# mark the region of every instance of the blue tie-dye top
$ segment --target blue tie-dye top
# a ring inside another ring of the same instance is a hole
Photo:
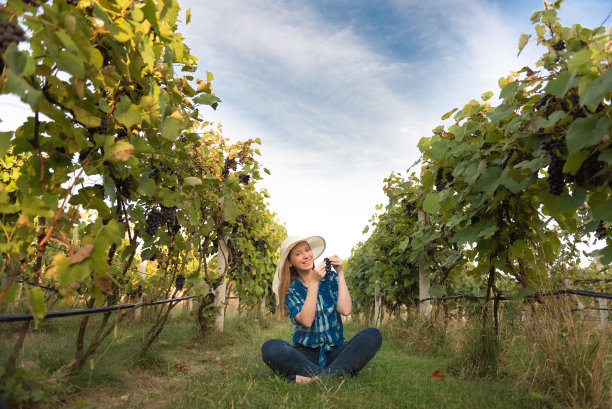
[[[319,365],[326,366],[325,351],[329,351],[331,347],[343,345],[345,341],[341,316],[337,311],[338,293],[338,275],[333,269],[331,273],[323,278],[319,283],[315,318],[313,324],[309,327],[304,327],[295,320],[295,316],[300,312],[307,295],[308,288],[297,278],[292,281],[285,297],[285,307],[288,315],[295,326],[292,336],[294,343],[313,348],[320,348]]]

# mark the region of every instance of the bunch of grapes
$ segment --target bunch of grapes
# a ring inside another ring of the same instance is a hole
[[[264,252],[265,251],[265,247],[267,243],[268,242],[264,239],[261,239],[257,241],[256,244],[257,247],[260,252]]]
[[[326,275],[329,275],[331,272],[332,265],[330,259],[326,257],[324,260],[326,264]]]
[[[549,184],[549,192],[554,195],[559,196],[563,191],[565,180],[565,176],[563,173],[563,167],[565,163],[565,160],[558,156],[555,150],[563,149],[566,145],[564,138],[552,138],[541,141],[540,148],[546,152],[552,160],[548,168],[548,176],[547,180]]]
[[[250,179],[250,175],[248,174],[240,174],[239,177],[240,183],[245,184],[245,185],[249,183]]]
[[[444,190],[448,184],[452,182],[454,178],[451,172],[445,172],[445,168],[439,168],[436,177],[435,185],[437,190],[440,191]]]
[[[161,206],[161,213],[163,217],[163,223],[168,225],[169,226],[173,225],[177,220],[176,216],[176,212],[177,208],[176,206],[171,207]]]
[[[514,155],[516,154],[515,159],[513,163],[517,164],[526,160],[527,160],[527,154],[524,152],[518,149],[512,149],[508,151],[508,155],[502,166],[502,168],[506,168],[506,167]]]
[[[185,281],[185,276],[181,274],[178,274],[175,280],[175,284],[176,290],[180,290],[179,291],[183,289]]]
[[[117,183],[117,187],[118,191],[121,195],[128,198],[133,187],[134,178],[133,175],[129,175],[127,178],[119,180]]]
[[[77,6],[79,1],[80,0],[66,0],[66,3],[70,5]]]
[[[159,228],[164,222],[164,218],[161,212],[156,209],[154,209],[149,212],[147,216],[146,221],[147,226],[145,228],[145,232],[151,236],[154,236],[157,232]]]
[[[606,238],[607,234],[607,229],[603,221],[601,221],[595,231],[595,237],[599,240],[603,240]]]
[[[15,22],[10,22],[6,20],[0,20],[0,51],[6,50],[11,43],[19,43],[25,39],[23,29]]]
[[[580,168],[572,178],[575,183],[580,186],[587,186],[592,185],[596,186],[600,186],[605,182],[601,176],[596,176],[600,171],[604,169],[605,163],[596,159],[600,152],[597,152],[585,159]]]

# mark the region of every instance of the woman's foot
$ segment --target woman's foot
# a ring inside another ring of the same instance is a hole
[[[313,381],[319,379],[318,377],[309,377],[298,375],[296,375],[296,377],[295,382],[299,384],[308,384]]]

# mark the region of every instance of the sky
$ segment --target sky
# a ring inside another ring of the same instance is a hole
[[[403,174],[419,157],[417,142],[443,122],[441,115],[489,91],[499,94],[498,79],[525,66],[533,67],[544,50],[532,40],[518,57],[518,40],[521,33],[535,34],[529,18],[532,12],[543,8],[542,0],[264,0],[179,0],[182,21],[187,9],[191,9],[192,22],[180,27],[193,54],[199,58],[197,77],[206,79],[206,70],[214,74],[213,89],[222,102],[216,111],[204,106],[201,113],[206,120],[223,123],[223,135],[233,140],[261,138],[259,162],[272,173],[257,183],[270,194],[269,207],[286,226],[290,235],[322,235],[327,243],[326,255],[337,254],[343,258],[350,256],[351,248],[368,237],[361,233],[379,204],[388,203],[382,189],[385,178],[393,171]],[[563,26],[577,23],[590,28],[611,23],[612,0],[566,0],[559,12]],[[0,130],[11,129],[19,118],[27,114],[15,99],[0,96]]]

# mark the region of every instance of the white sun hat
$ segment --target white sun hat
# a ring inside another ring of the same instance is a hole
[[[322,255],[326,246],[325,240],[320,236],[299,236],[291,236],[284,240],[280,247],[280,257],[277,263],[277,269],[272,284],[272,288],[276,296],[277,302],[279,297],[278,288],[280,281],[280,276],[288,256],[290,252],[298,243],[306,241],[310,247],[313,255],[313,259],[315,259]]]

